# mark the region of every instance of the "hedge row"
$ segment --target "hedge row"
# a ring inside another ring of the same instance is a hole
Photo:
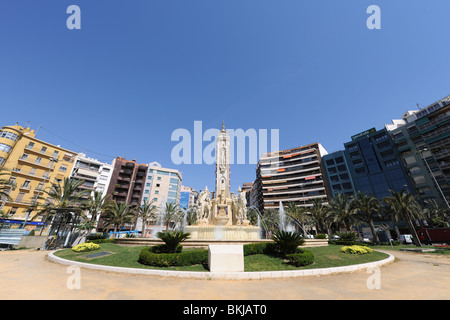
[[[208,264],[208,250],[196,250],[181,252],[182,246],[180,245],[177,249],[177,253],[163,253],[165,244],[146,248],[142,250],[139,256],[138,262],[145,265],[160,267],[181,266],[186,266],[198,264]],[[243,246],[244,256],[259,254],[263,254],[279,256],[279,254],[275,243],[270,242],[268,243],[257,243],[247,244]],[[296,266],[303,266],[308,265],[314,262],[314,256],[312,252],[298,248],[296,254],[285,255],[289,262]]]
[[[313,263],[314,261],[314,255],[311,251],[303,250],[301,251],[304,251],[300,253],[290,254],[286,255],[286,257],[289,261],[289,263],[290,263],[297,267],[309,265]]]
[[[199,250],[183,252],[175,253],[154,253],[152,250],[153,246],[142,250],[139,256],[138,262],[145,265],[155,266],[159,267],[180,266],[188,266],[198,264],[203,264],[208,263],[208,250]]]

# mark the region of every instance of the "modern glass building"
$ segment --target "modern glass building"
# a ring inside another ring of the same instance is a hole
[[[328,183],[330,191],[330,196],[333,198],[335,194],[340,193],[344,193],[350,195],[354,195],[356,191],[354,185],[350,171],[349,166],[349,162],[348,153],[343,150],[335,152],[323,156],[322,161],[325,173]]]
[[[408,192],[414,193],[414,188],[411,187],[411,183],[393,142],[386,129],[376,130],[374,127],[359,134],[352,136],[352,141],[345,143],[345,151],[348,155],[348,167],[353,180],[355,191],[361,191],[365,193],[372,194],[379,199],[391,195],[389,190],[400,191],[404,189]]]

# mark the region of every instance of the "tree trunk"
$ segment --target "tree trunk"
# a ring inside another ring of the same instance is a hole
[[[377,236],[374,225],[373,220],[370,220],[370,227],[372,234],[374,243],[378,244],[379,242],[378,236]]]

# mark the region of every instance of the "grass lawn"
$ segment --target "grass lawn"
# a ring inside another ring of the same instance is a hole
[[[314,253],[315,261],[312,265],[304,267],[296,267],[289,264],[278,258],[260,254],[248,256],[244,258],[245,271],[266,271],[289,270],[334,267],[365,263],[379,260],[389,257],[385,254],[380,252],[375,252],[363,255],[353,255],[340,252],[341,245],[330,245],[326,247],[306,248]],[[137,262],[140,251],[145,247],[141,246],[121,246],[109,243],[103,243],[98,250],[87,252],[76,253],[70,249],[66,249],[56,252],[55,255],[62,258],[81,262],[112,266],[149,269],[196,271],[208,271],[207,265],[197,265],[186,267],[176,267],[162,268],[147,266],[141,264]],[[100,252],[110,252],[110,255],[94,258],[89,258],[85,256]],[[186,250],[199,250],[197,249],[183,249]]]

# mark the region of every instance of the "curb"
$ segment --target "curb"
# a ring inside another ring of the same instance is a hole
[[[223,280],[254,280],[299,277],[325,275],[341,273],[347,273],[370,268],[377,267],[393,262],[395,257],[389,253],[383,252],[390,256],[385,259],[368,263],[338,267],[299,270],[281,271],[244,272],[231,272],[225,273],[181,271],[169,270],[144,269],[106,266],[80,262],[64,259],[57,257],[51,251],[48,255],[49,260],[65,265],[76,266],[96,270],[123,273],[155,276],[199,279],[210,280],[214,279]]]

